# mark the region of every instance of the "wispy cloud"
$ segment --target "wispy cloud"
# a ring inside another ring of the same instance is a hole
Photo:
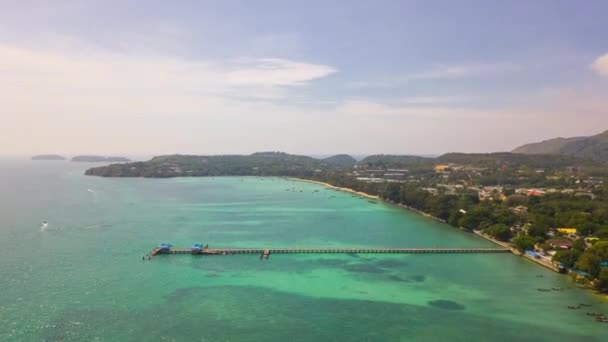
[[[599,74],[603,76],[608,76],[608,53],[605,54],[595,59],[595,61],[593,62],[591,67]]]
[[[235,85],[253,85],[276,86],[289,86],[302,85],[313,80],[325,77],[336,72],[335,68],[325,65],[307,63],[275,58],[262,58],[264,59],[243,60],[232,66],[233,70],[227,72],[225,76],[228,84]]]
[[[416,81],[441,80],[448,80],[472,78],[477,77],[498,75],[507,72],[516,70],[520,67],[510,63],[494,63],[490,64],[477,64],[455,65],[436,65],[427,70],[417,71],[395,76],[391,76],[365,81],[352,82],[349,86],[356,88],[375,87],[373,88],[394,87],[410,83]]]
[[[73,97],[83,94],[105,96],[109,102],[113,96],[120,97],[127,95],[146,95],[152,97],[161,98],[177,94],[191,94],[211,96],[231,96],[239,92],[241,97],[260,98],[274,98],[286,95],[286,91],[292,86],[301,86],[335,73],[337,69],[326,65],[276,58],[249,59],[243,58],[224,61],[202,60],[188,60],[179,58],[125,54],[87,49],[83,51],[73,50],[69,53],[49,50],[36,50],[0,45],[0,73],[2,93],[10,98],[34,95],[39,99],[62,94]]]

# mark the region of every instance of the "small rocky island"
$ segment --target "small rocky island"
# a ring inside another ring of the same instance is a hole
[[[110,162],[119,163],[130,162],[131,160],[127,158],[123,157],[112,156],[106,157],[107,156],[89,155],[82,155],[78,156],[74,156],[71,160],[73,162]]]
[[[45,161],[54,160],[66,160],[66,158],[60,155],[54,154],[45,154],[41,155],[36,155],[31,157],[31,160]]]

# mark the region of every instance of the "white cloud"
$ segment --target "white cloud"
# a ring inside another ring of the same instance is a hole
[[[324,65],[305,63],[282,59],[270,58],[261,59],[246,61],[238,65],[235,70],[226,73],[226,79],[228,84],[239,85],[254,85],[277,86],[300,85],[312,80],[325,77],[338,71],[332,67]]]
[[[124,151],[179,152],[203,145],[216,146],[221,139],[231,139],[233,146],[240,143],[233,134],[250,134],[247,127],[239,128],[240,123],[248,121],[248,127],[262,124],[266,120],[280,120],[286,113],[267,101],[288,96],[300,87],[335,72],[334,68],[323,65],[283,59],[243,59],[223,61],[193,61],[166,56],[128,55],[90,48],[51,49],[35,50],[0,44],[0,152],[32,152],[46,150],[107,153]],[[254,99],[259,101],[242,101]]]
[[[413,72],[401,75],[394,76],[390,76],[374,80],[353,82],[349,85],[353,88],[363,88],[370,87],[377,88],[394,87],[416,81],[435,80],[450,80],[470,78],[484,76],[498,75],[502,73],[513,71],[519,69],[516,65],[509,63],[495,63],[491,64],[478,64],[456,65],[436,65],[427,70]]]
[[[101,102],[110,102],[116,98],[147,96],[151,102],[172,96],[232,96],[238,93],[240,98],[276,98],[286,95],[286,88],[292,86],[300,86],[336,72],[334,68],[324,65],[275,58],[257,59],[243,59],[223,62],[211,61],[194,61],[165,57],[138,56],[87,50],[81,53],[66,54],[61,52],[39,51],[0,45],[0,73],[2,96],[11,101],[27,95],[28,98],[60,100],[56,97],[66,96],[73,100],[77,97],[95,97]]]
[[[608,76],[608,53],[605,54],[599,57],[593,62],[592,67],[597,73],[604,76]]]
[[[295,105],[292,99],[302,85],[311,83],[335,72],[331,66],[277,58],[193,61],[166,56],[151,56],[143,54],[119,54],[88,47],[84,49],[65,48],[36,50],[0,45],[0,153],[43,153],[47,152],[78,153],[244,153],[262,150],[282,150],[296,153],[331,152],[376,153],[423,153],[453,151],[487,151],[511,148],[522,142],[533,141],[539,130],[562,135],[577,135],[586,128],[608,125],[606,116],[598,111],[606,102],[599,102],[591,108],[579,108],[575,115],[567,111],[562,103],[549,103],[534,109],[505,108],[491,111],[450,105],[462,99],[446,97],[404,97],[388,103],[378,98],[340,100],[336,98],[321,106]],[[590,99],[576,95],[571,101],[588,104]],[[447,74],[462,75],[462,71],[451,70]],[[259,100],[242,102],[242,98]]]

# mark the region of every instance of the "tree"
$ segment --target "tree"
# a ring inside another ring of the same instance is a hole
[[[537,243],[536,239],[530,236],[526,235],[520,235],[513,239],[513,243],[518,250],[522,252],[526,250],[530,250],[534,249],[534,245]]]
[[[536,223],[532,223],[528,229],[527,233],[531,236],[544,238],[549,231],[549,227],[545,224],[540,222],[534,222]]]
[[[507,200],[507,204],[512,207],[523,205],[524,206],[528,204],[528,197],[524,195],[514,194],[509,196]]]
[[[453,225],[451,226],[458,227],[459,225],[459,221],[462,217],[463,214],[458,210],[452,210],[448,219],[448,224]],[[607,231],[607,236],[608,234],[608,229]]]
[[[563,250],[557,251],[555,255],[553,256],[552,260],[563,264],[566,266],[570,267],[574,267],[576,263],[582,254],[582,251],[577,250],[573,249],[574,250]]]
[[[603,292],[608,292],[608,268],[606,267],[602,267],[600,271],[598,276],[597,289]]]
[[[503,194],[506,196],[510,196],[514,194],[515,192],[516,191],[512,188],[506,188],[504,189],[503,190]]]
[[[460,226],[464,228],[470,230],[478,229],[483,221],[489,221],[491,218],[491,214],[490,209],[484,206],[479,205],[472,208],[461,218],[459,222]]]
[[[599,264],[601,260],[598,255],[590,253],[583,253],[579,258],[575,264],[575,267],[580,270],[584,271],[590,274],[595,279],[599,274],[600,268]]]
[[[577,250],[583,252],[586,248],[586,244],[583,238],[579,238],[573,242],[572,247],[573,250]]]
[[[512,232],[508,226],[504,224],[499,223],[497,224],[492,225],[485,230],[489,235],[501,241],[509,241],[509,240],[512,236]]]
[[[599,238],[608,238],[608,225],[603,225],[605,226],[601,226],[596,233],[596,236]]]
[[[590,274],[592,277],[597,278],[600,272],[600,267],[599,263],[603,261],[608,261],[608,241],[599,241],[583,252],[583,253],[578,260],[575,265],[577,268]]]

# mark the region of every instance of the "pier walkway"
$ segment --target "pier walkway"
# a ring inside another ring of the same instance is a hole
[[[223,255],[246,254],[256,254],[264,256],[266,258],[271,254],[333,254],[340,253],[363,254],[439,254],[457,253],[461,254],[470,253],[507,253],[511,251],[506,248],[407,248],[330,248],[332,247],[324,248],[204,248],[200,249],[186,248],[159,248],[157,247],[150,252],[150,256],[154,256],[160,254],[183,254],[206,255]]]

